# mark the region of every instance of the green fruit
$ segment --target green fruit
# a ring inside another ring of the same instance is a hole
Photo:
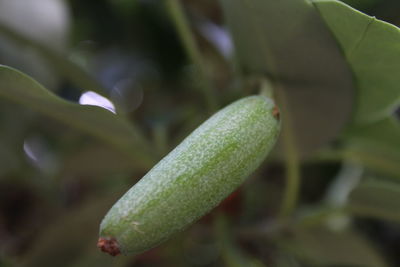
[[[273,101],[265,96],[250,96],[237,101],[219,111],[200,126],[178,146],[157,164],[112,207],[103,220],[100,227],[100,237],[98,245],[102,250],[113,255],[130,252],[137,253],[147,250],[166,240],[173,234],[183,229],[216,206],[242,183],[262,162],[275,143],[279,133],[280,125],[277,110]]]

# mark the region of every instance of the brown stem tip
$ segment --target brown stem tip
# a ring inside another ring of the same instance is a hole
[[[272,109],[272,114],[278,121],[280,118],[280,112],[277,106],[274,106],[273,111]]]
[[[112,256],[116,256],[120,254],[119,244],[115,238],[108,238],[100,237],[98,241],[97,246],[102,251],[111,255]]]

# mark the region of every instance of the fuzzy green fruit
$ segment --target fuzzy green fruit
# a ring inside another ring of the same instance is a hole
[[[113,206],[102,221],[100,228],[100,237],[98,245],[100,249],[113,255],[132,252],[139,253],[151,248],[166,240],[173,234],[183,229],[216,206],[242,183],[262,162],[275,143],[279,133],[280,125],[276,107],[272,100],[264,96],[250,96],[237,101],[219,111],[200,126],[177,147],[158,163]]]

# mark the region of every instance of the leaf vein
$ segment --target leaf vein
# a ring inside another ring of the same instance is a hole
[[[347,57],[350,61],[360,46],[363,42],[366,37],[367,34],[372,24],[372,23],[376,21],[376,19],[375,17],[371,17],[368,24],[366,26],[364,30],[360,36],[360,38],[356,43],[353,48],[349,50]]]

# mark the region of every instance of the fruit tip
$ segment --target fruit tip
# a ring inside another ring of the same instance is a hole
[[[114,238],[108,238],[100,237],[98,241],[97,246],[101,251],[109,254],[112,256],[116,256],[120,254],[121,254],[117,240]]]
[[[272,115],[278,120],[280,119],[280,112],[277,106],[275,105],[272,111]]]

